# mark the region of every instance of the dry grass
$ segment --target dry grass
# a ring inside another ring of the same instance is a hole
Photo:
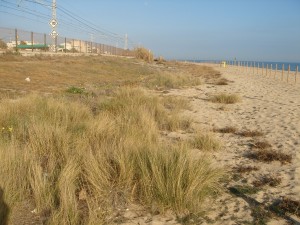
[[[214,129],[215,132],[224,133],[236,133],[237,132],[237,128],[232,126],[227,126],[227,127],[216,129]]]
[[[263,186],[268,185],[272,187],[276,187],[277,186],[281,183],[282,179],[280,177],[273,175],[267,175],[263,176],[257,180],[254,181],[253,184],[255,187],[259,187]]]
[[[239,96],[236,94],[232,94],[220,93],[222,94],[218,94],[211,97],[210,100],[211,101],[215,103],[228,104],[232,104],[240,102],[241,100],[240,96]]]
[[[175,67],[183,71],[185,72],[183,73],[188,73],[193,76],[196,77],[198,77],[206,83],[214,83],[221,78],[221,74],[210,67],[192,63],[172,62],[168,62],[167,65]]]
[[[198,159],[193,158],[187,145],[174,145],[170,146],[159,140],[159,130],[168,127],[176,128],[175,124],[180,124],[180,118],[164,107],[167,103],[156,97],[146,95],[142,89],[122,88],[114,93],[110,98],[103,99],[99,98],[96,113],[88,102],[75,98],[28,96],[14,100],[8,99],[1,100],[0,126],[5,128],[0,135],[0,182],[5,194],[5,200],[12,209],[18,202],[33,201],[39,218],[45,215],[45,224],[111,224],[113,219],[113,212],[117,210],[125,210],[127,204],[132,201],[139,204],[150,206],[155,203],[161,211],[171,209],[178,213],[183,212],[198,213],[207,197],[219,190],[219,180],[222,175],[219,169],[213,168],[205,157]]]
[[[143,60],[147,62],[149,62],[153,61],[154,57],[153,58],[153,54],[150,50],[143,47],[139,47],[139,48],[134,49],[134,53],[136,58],[139,59]]]
[[[207,133],[197,133],[195,136],[190,142],[191,147],[199,149],[199,150],[209,152],[216,151],[220,150],[221,146],[221,143],[215,138],[213,134]]]
[[[155,89],[162,88],[171,89],[184,87],[188,87],[200,85],[202,82],[200,78],[191,75],[178,72],[165,72],[161,73],[158,73],[155,75],[149,78],[146,83],[146,87],[153,88],[157,88]]]
[[[72,86],[80,88],[85,88],[96,92],[107,89],[114,89],[123,86],[127,86],[133,84],[139,86],[142,82],[142,80],[155,73],[155,70],[137,63],[137,60],[132,59],[96,56],[76,57],[67,56],[53,57],[42,56],[41,58],[33,57],[13,56],[18,59],[8,60],[8,57],[4,57],[4,60],[0,60],[0,78],[2,82],[0,84],[0,89],[22,91],[30,92],[35,91],[49,93],[56,93],[61,92]],[[30,76],[31,82],[26,82],[25,78]],[[9,77],[7,74],[9,70]]]
[[[277,161],[281,162],[282,164],[291,163],[292,159],[291,155],[285,154],[277,151],[265,149],[261,149],[251,152],[248,156],[249,158],[264,162],[268,162]]]
[[[222,78],[218,80],[214,83],[217,85],[228,85],[229,83],[229,82],[226,78]]]
[[[278,201],[273,204],[272,204],[271,208],[277,212],[281,214],[293,214],[299,217],[300,217],[300,201],[296,201],[296,200],[285,197],[284,198]]]
[[[272,147],[272,146],[269,142],[265,141],[258,141],[256,142],[251,146],[258,149],[267,149]]]
[[[248,173],[254,171],[258,171],[259,169],[258,167],[254,166],[244,166],[240,165],[242,166],[235,167],[232,169],[236,172],[241,173]]]
[[[250,131],[252,130],[245,130],[238,133],[238,134],[244,137],[254,137],[263,136],[263,133],[260,131],[256,130]]]
[[[202,82],[202,77],[209,76],[215,73],[214,69],[198,66],[197,74],[193,74],[183,70],[184,69],[171,70],[164,68],[159,68],[143,63],[135,59],[120,58],[97,56],[85,56],[81,57],[63,56],[52,57],[39,55],[35,57],[25,57],[17,55],[7,55],[5,56],[0,56],[0,77],[1,81],[0,86],[2,90],[24,94],[26,92],[61,93],[71,87],[83,88],[95,94],[102,93],[107,90],[114,90],[120,87],[125,86],[136,87],[141,86],[153,89],[162,88],[180,88],[184,86],[193,86],[198,85]],[[30,77],[31,82],[24,81],[26,77]]]

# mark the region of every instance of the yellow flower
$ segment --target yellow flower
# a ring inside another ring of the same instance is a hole
[[[2,130],[5,130],[5,127],[2,127]]]
[[[8,129],[10,133],[11,132],[13,131],[13,127],[9,127]]]

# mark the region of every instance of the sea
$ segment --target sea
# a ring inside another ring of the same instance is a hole
[[[231,65],[237,65],[238,63],[239,62],[241,64],[239,65],[247,66],[247,64],[248,62],[248,66],[251,67],[254,65],[255,65],[255,67],[259,66],[259,68],[265,67],[264,68],[268,67],[269,68],[273,67],[272,68],[274,71],[277,63],[277,69],[281,71],[283,66],[285,71],[289,70],[288,69],[288,66],[290,66],[290,71],[296,71],[298,65],[298,72],[300,69],[300,63],[290,62],[275,62],[259,61],[225,61]],[[224,60],[185,60],[190,62],[207,63],[219,63],[223,61]]]

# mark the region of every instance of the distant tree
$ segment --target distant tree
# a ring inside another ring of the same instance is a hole
[[[1,38],[0,41],[0,49],[7,49],[7,45]]]
[[[22,40],[21,42],[20,40],[20,44],[23,45],[27,45],[27,43],[26,42]]]

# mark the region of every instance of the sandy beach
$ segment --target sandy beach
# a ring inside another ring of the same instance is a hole
[[[282,178],[282,182],[277,187],[265,187],[251,197],[263,205],[270,205],[276,200],[286,197],[290,197],[296,199],[300,199],[300,110],[300,83],[288,83],[279,79],[275,79],[271,76],[255,75],[251,72],[247,72],[233,67],[227,68],[220,67],[219,65],[210,65],[221,72],[223,77],[229,80],[229,85],[222,85],[206,84],[194,89],[178,90],[174,90],[169,94],[192,98],[192,110],[184,113],[194,119],[195,123],[199,124],[199,129],[203,129],[209,131],[230,126],[237,128],[238,131],[247,130],[256,130],[261,131],[264,135],[260,137],[244,137],[234,134],[229,134],[215,133],[223,141],[223,151],[213,154],[218,164],[232,172],[236,166],[254,166],[259,169],[245,174],[236,181],[230,180],[228,187],[239,184],[250,184],[259,177],[268,175]],[[213,211],[209,217],[216,224],[238,224],[244,221],[251,221],[251,211],[249,211],[249,204],[244,200],[240,198],[236,198],[228,194],[226,194],[218,200]],[[291,155],[292,157],[292,162],[287,164],[282,164],[278,162],[265,163],[249,159],[246,155],[253,150],[251,146],[257,141],[266,141],[271,144],[273,150]],[[242,99],[240,103],[224,106],[208,101],[209,97],[218,93],[223,93],[238,94]],[[287,224],[283,219],[277,218],[267,224]]]

